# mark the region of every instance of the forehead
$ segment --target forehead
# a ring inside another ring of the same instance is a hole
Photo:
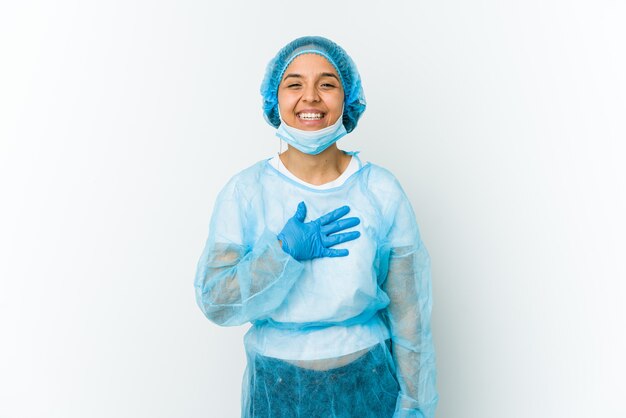
[[[291,62],[285,70],[284,75],[288,73],[309,74],[315,74],[324,72],[327,73],[332,73],[338,75],[334,66],[323,56],[313,53],[306,53],[298,56]]]

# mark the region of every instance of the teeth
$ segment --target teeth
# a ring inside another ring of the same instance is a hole
[[[320,119],[323,117],[323,114],[319,113],[300,113],[299,116],[300,118],[305,119],[311,120]]]

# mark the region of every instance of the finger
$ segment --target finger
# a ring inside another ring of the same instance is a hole
[[[325,257],[344,257],[348,255],[349,255],[349,251],[346,249],[328,249],[328,248],[324,250],[323,255]]]
[[[325,247],[329,247],[349,241],[354,240],[360,237],[360,231],[352,231],[352,232],[330,235],[331,236],[322,237],[322,243]]]
[[[360,219],[356,217],[353,217],[342,219],[321,227],[321,232],[326,235],[341,231],[355,226],[360,223]]]
[[[306,217],[307,209],[305,204],[304,201],[303,201],[299,203],[295,216],[296,219],[301,222],[305,222],[304,221]]]
[[[318,219],[321,225],[326,225],[339,219],[346,215],[350,210],[349,206],[343,206],[332,211],[322,216]]]

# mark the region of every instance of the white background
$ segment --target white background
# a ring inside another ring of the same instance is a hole
[[[267,63],[280,47],[299,35],[318,34],[334,39],[350,53],[360,69],[369,106],[355,132],[338,144],[392,170],[408,191],[433,261],[433,331],[438,354],[439,418],[619,418],[626,416],[624,400],[626,337],[625,283],[626,142],[626,7],[622,1],[492,0],[382,3],[357,1],[329,2],[249,1],[215,5],[208,1],[76,1],[2,2],[0,15],[0,418],[237,417],[244,360],[241,338],[246,328],[220,328],[206,320],[195,305],[193,287],[194,268],[203,246],[215,195],[231,175],[278,150],[278,141],[262,117],[258,89]]]

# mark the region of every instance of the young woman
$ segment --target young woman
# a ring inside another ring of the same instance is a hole
[[[243,387],[242,410],[243,417],[433,417],[438,398],[435,385],[435,357],[430,328],[431,302],[430,263],[410,203],[397,180],[389,171],[368,162],[362,162],[356,153],[339,150],[336,141],[353,130],[366,107],[360,77],[355,64],[341,47],[322,37],[302,37],[286,45],[269,64],[261,89],[265,117],[289,149],[276,157],[262,161],[234,176],[219,194],[213,212],[208,240],[199,262],[195,282],[198,305],[212,322],[227,326],[253,323],[245,338],[248,361]]]

